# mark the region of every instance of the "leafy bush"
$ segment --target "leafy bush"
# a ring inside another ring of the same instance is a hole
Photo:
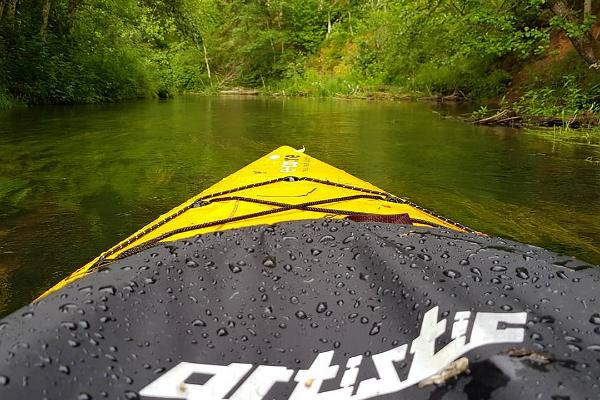
[[[459,90],[469,97],[477,99],[482,98],[490,98],[502,94],[505,90],[512,77],[509,72],[491,67],[487,69],[483,66],[479,66],[471,64],[463,65],[449,65],[437,66],[430,64],[425,64],[415,74],[414,78],[409,82],[409,86],[413,89],[430,93],[449,94]]]
[[[581,113],[600,113],[600,78],[596,70],[589,68],[576,53],[572,52],[554,63],[547,63],[543,69],[531,72],[529,80],[526,84],[526,91],[515,105],[516,111],[529,115],[538,116],[558,116],[562,115],[571,116]]]
[[[6,90],[0,87],[0,110],[10,108],[13,104],[13,102]]]
[[[575,80],[574,76],[570,75],[566,75],[561,86],[557,87],[547,86],[526,91],[515,105],[515,110],[524,114],[535,116],[573,116],[583,112],[587,112],[596,113],[600,111],[600,104],[598,100],[600,96],[600,85],[590,88],[592,90],[587,91],[581,88]]]

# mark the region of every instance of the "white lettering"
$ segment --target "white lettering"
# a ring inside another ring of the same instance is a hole
[[[357,392],[352,398],[361,399],[366,399],[384,394],[396,392],[402,389],[402,384],[398,376],[393,362],[398,362],[404,360],[406,354],[407,344],[373,356],[372,358],[375,365],[379,379],[375,378],[371,378],[360,383]]]
[[[359,371],[359,367],[362,361],[363,355],[358,355],[360,356],[355,356],[350,358],[347,362],[346,366],[347,370],[345,371],[340,384],[342,388],[352,387],[355,383],[358,376]]]
[[[297,168],[299,164],[297,161],[284,161],[281,163],[281,167],[280,172],[294,172]]]
[[[281,366],[266,366],[260,365],[234,394],[231,398],[231,400],[261,400],[277,382],[288,382],[294,373],[294,371]]]
[[[140,393],[141,396],[145,396],[180,399],[195,400],[211,399],[214,400],[223,399],[227,394],[241,379],[252,368],[252,364],[243,364],[233,363],[227,366],[220,366],[204,364],[198,364],[182,362],[143,389]],[[194,373],[212,375],[205,384],[201,385],[184,383]]]
[[[465,336],[468,328],[469,321],[471,314],[470,312],[457,312],[455,316],[455,320],[453,326],[451,337],[453,339],[461,336]]]
[[[525,333],[523,328],[511,328],[499,329],[499,323],[521,325],[525,324],[527,319],[527,313],[523,312],[519,313],[477,313],[470,339],[469,349],[495,343],[519,343],[523,341]]]
[[[409,375],[408,380],[417,382],[423,379],[435,374],[442,369],[448,364],[460,356],[466,340],[465,336],[459,336],[435,354],[435,346],[437,338],[441,336],[446,330],[446,320],[437,321],[438,317],[438,306],[425,313],[419,337],[414,340],[411,347],[411,351],[414,355]]]
[[[447,330],[447,319],[438,320],[438,306],[424,314],[419,336],[413,340],[409,351],[413,356],[407,379],[401,382],[394,364],[405,359],[409,346],[405,344],[372,356],[378,377],[365,380],[359,383],[356,393],[352,396],[364,356],[357,355],[348,360],[338,389],[320,392],[324,381],[333,379],[338,375],[339,365],[331,365],[335,351],[320,353],[307,370],[299,370],[294,379],[295,387],[288,400],[363,400],[400,391],[434,375],[469,351],[485,345],[505,343],[521,343],[526,333],[523,327],[509,327],[505,325],[525,325],[528,313],[476,313],[472,325],[472,331],[467,342],[467,334],[473,313],[466,311],[456,312],[451,332],[451,342],[436,352],[436,342]],[[222,400],[246,376],[253,366],[249,364],[234,363],[224,366],[182,362],[141,390],[140,395],[156,398],[192,400]],[[262,400],[276,383],[288,383],[295,372],[285,367],[259,365],[231,396],[229,400]],[[203,385],[184,382],[194,374],[212,375]]]
[[[319,354],[308,370],[300,370],[294,380],[298,383],[288,400],[308,400],[312,399],[319,400],[328,400],[345,399],[351,396],[352,391],[352,387],[343,388],[336,390],[319,393],[322,383],[326,380],[334,378],[337,374],[339,367],[338,365],[330,365],[335,351],[330,351]]]

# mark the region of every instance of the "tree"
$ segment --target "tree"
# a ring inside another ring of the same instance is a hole
[[[46,36],[48,24],[50,10],[51,4],[51,0],[45,0],[43,1],[42,10],[42,22],[40,30],[40,33],[42,37],[43,38],[47,37]]]
[[[569,3],[564,0],[548,0],[548,5],[555,16],[551,21],[552,25],[560,28],[564,30],[569,38],[575,49],[589,66],[599,67],[598,51],[600,44],[592,34],[591,29],[596,19],[592,12],[592,4],[591,0],[577,1]]]
[[[208,79],[211,86],[212,86],[212,76],[206,42],[206,22],[211,20],[210,15],[202,16],[205,18],[197,18],[202,17],[192,11],[194,9],[202,10],[204,5],[208,10],[210,5],[209,2],[205,1],[192,5],[196,7],[191,7],[187,8],[184,2],[176,12],[176,20],[179,24],[181,29],[200,50],[201,47]]]
[[[69,0],[68,7],[67,21],[66,25],[70,34],[74,32],[73,31],[75,23],[76,14],[78,9],[80,5],[80,0]]]
[[[10,17],[14,17],[16,12],[17,5],[17,1],[19,0],[8,0],[8,7],[6,13],[7,16]]]

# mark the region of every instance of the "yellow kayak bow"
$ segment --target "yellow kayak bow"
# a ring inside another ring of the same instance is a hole
[[[303,151],[287,146],[282,146],[220,181],[147,225],[68,276],[42,294],[41,298],[80,278],[93,269],[137,252],[161,242],[172,241],[207,233],[258,225],[273,224],[286,221],[325,218],[350,218],[354,220],[409,223],[425,226],[439,226],[460,231],[473,231],[467,227],[435,214],[407,200],[390,194],[350,174],[307,155]]]

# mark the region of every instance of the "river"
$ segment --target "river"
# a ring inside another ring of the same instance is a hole
[[[307,153],[448,217],[486,233],[541,246],[600,265],[600,165],[592,161],[600,159],[599,145],[567,143],[554,140],[551,134],[539,135],[511,129],[479,127],[439,116],[428,104],[309,99],[278,99],[186,96],[167,101],[150,100],[108,105],[23,108],[0,112],[0,317],[28,303],[44,289],[146,223],[206,187],[282,144],[306,148]]]

